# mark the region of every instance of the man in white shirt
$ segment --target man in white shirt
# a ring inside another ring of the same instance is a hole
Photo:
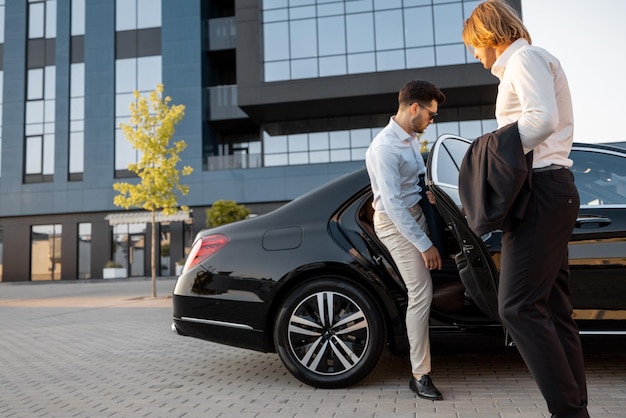
[[[586,382],[582,350],[578,330],[573,318],[568,286],[569,277],[568,244],[579,210],[579,196],[569,168],[572,163],[569,156],[573,140],[573,116],[570,92],[565,74],[558,60],[546,50],[531,45],[530,35],[514,10],[502,0],[489,0],[478,5],[464,25],[462,37],[465,44],[473,51],[476,58],[500,80],[496,104],[496,117],[500,128],[516,121],[524,153],[532,152],[532,191],[524,217],[514,229],[503,234],[498,300],[500,316],[539,387],[554,417],[588,417]]]
[[[406,317],[407,336],[409,340],[412,377],[408,385],[419,397],[434,400],[441,400],[442,396],[430,379],[431,364],[429,334],[429,317],[432,298],[432,284],[429,270],[442,268],[441,256],[426,233],[426,221],[419,203],[420,195],[419,177],[425,175],[425,166],[417,136],[423,132],[435,119],[438,108],[445,100],[445,96],[436,86],[424,81],[410,81],[400,91],[398,97],[399,106],[396,115],[392,116],[389,123],[373,140],[366,153],[366,164],[373,191],[374,227],[376,234],[389,251],[407,288],[408,302]]]

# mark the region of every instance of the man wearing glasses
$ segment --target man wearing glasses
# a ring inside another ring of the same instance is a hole
[[[389,123],[373,140],[366,153],[366,164],[372,187],[374,215],[373,223],[376,234],[389,251],[402,277],[408,291],[408,303],[406,315],[407,336],[409,341],[412,372],[409,386],[419,397],[434,400],[441,400],[442,396],[430,379],[431,363],[429,335],[429,316],[432,297],[432,286],[430,270],[443,268],[440,254],[427,235],[427,224],[420,205],[421,194],[420,179],[425,173],[425,166],[417,135],[423,133],[437,115],[438,106],[444,103],[445,95],[435,86],[427,82],[418,80],[407,83],[399,92],[397,113],[391,117]]]

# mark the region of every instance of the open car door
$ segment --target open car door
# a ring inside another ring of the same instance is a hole
[[[442,135],[433,145],[427,163],[426,185],[435,196],[436,200],[436,206],[443,218],[446,225],[458,242],[461,251],[454,257],[460,277],[467,291],[474,302],[489,319],[500,322],[497,307],[498,270],[486,245],[482,238],[475,235],[468,226],[462,211],[458,188],[458,173],[463,158],[471,142],[461,137],[450,135]]]

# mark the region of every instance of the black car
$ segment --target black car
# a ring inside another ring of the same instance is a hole
[[[265,215],[200,232],[173,291],[173,330],[178,334],[265,352],[277,352],[287,369],[303,382],[316,387],[335,388],[352,385],[371,373],[387,346],[395,354],[405,354],[408,346],[404,322],[406,295],[403,283],[391,258],[374,233],[372,225],[372,195],[366,170],[362,169],[337,179]],[[574,164],[572,168],[581,197],[580,214],[570,243],[571,295],[581,333],[626,334],[626,150],[602,145],[576,144],[571,154]],[[434,292],[431,314],[431,332],[503,332],[497,313],[497,291],[501,233],[497,230],[478,238],[468,227],[462,214],[458,190],[458,168],[471,141],[446,134],[435,142],[428,158],[427,184],[436,197],[440,224],[438,245],[444,259],[444,269],[432,273]]]

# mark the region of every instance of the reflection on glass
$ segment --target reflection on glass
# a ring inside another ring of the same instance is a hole
[[[147,57],[143,57],[137,58],[137,90],[144,92],[152,91],[156,88],[157,84],[161,83],[162,79],[161,63],[162,59],[161,56],[149,56]]]
[[[137,0],[137,29],[141,29],[161,26],[161,0]]]
[[[54,135],[52,134],[45,134],[43,137],[43,167],[42,167],[44,175],[49,175],[54,173],[54,148],[55,150]]]
[[[42,170],[42,151],[43,153],[42,144],[43,139],[42,136],[34,136],[26,138],[26,151],[25,174],[41,174]]]
[[[71,65],[70,90],[71,97],[80,97],[84,96],[84,87],[85,83],[84,76],[84,63],[75,63]]]
[[[436,46],[436,62],[438,66],[448,65],[461,64],[465,62],[465,54],[466,48],[462,45],[454,45]]]
[[[132,30],[137,28],[136,22],[137,16],[136,4],[136,0],[116,0],[116,31]]]
[[[404,10],[404,17],[405,21],[404,30],[406,48],[424,46],[429,46],[434,44],[433,24],[432,11],[432,6],[425,7],[409,8]]]
[[[91,278],[91,237],[92,233],[91,223],[78,223],[78,279],[87,279]]]
[[[265,61],[272,61],[289,59],[289,39],[288,24],[285,22],[269,24],[264,25],[264,53]]]
[[[474,58],[464,48],[460,35],[462,24],[479,2],[455,0],[436,1],[424,0],[352,0],[346,2],[326,0],[303,5],[299,1],[263,2],[264,78],[265,82],[293,79],[323,77],[350,74],[460,64],[473,62]],[[294,62],[304,58],[311,58],[310,63]]]
[[[310,164],[347,161],[364,161],[366,151],[373,138],[382,130],[384,126],[378,126],[373,128],[365,128],[324,132],[300,133],[296,134],[271,136],[267,131],[263,133],[264,166],[279,166],[297,164]],[[471,138],[493,130],[495,119],[436,123],[429,128],[419,140],[426,140],[430,148],[438,136],[446,133],[459,135],[459,133]],[[307,121],[302,121],[302,126],[306,126]]]
[[[360,54],[348,54],[348,73],[353,74],[371,72],[376,72],[376,66],[375,57],[374,53],[362,53]]]
[[[290,47],[290,57],[293,59],[313,57],[317,55],[316,21],[312,19],[308,19],[306,20],[298,21],[297,24],[290,25],[290,35],[289,39]]]
[[[319,74],[321,77],[328,76],[334,76],[343,75],[347,74],[347,64],[345,55],[339,55],[341,56],[327,57],[323,57],[319,58]]]
[[[30,268],[31,274],[30,281],[55,280],[61,280],[61,274],[62,225],[58,224],[51,224],[49,225],[35,225],[31,226],[31,235]]]
[[[309,78],[316,77],[318,74],[317,58],[307,59],[295,60],[291,61],[291,78],[294,79]]]
[[[71,36],[84,35],[85,33],[85,0],[71,0]]]
[[[136,88],[137,66],[137,62],[136,58],[129,58],[127,59],[117,59],[115,65],[116,65],[115,80],[116,85],[115,89],[116,93],[131,92]]]
[[[370,51],[374,51],[374,30],[373,13],[363,13],[365,14],[350,15],[346,15],[347,42],[347,53],[354,53]]]
[[[45,34],[46,38],[50,39],[56,37],[56,0],[46,0],[46,15],[45,30]]]
[[[42,38],[44,37],[45,31],[44,17],[45,11],[45,3],[41,2],[42,3],[30,3],[28,6],[28,17],[29,21],[28,25],[29,29],[29,39]]]
[[[318,20],[319,24],[318,32],[319,52],[320,56],[346,54],[345,27],[344,16],[334,16],[336,17],[321,18]]]
[[[377,71],[387,71],[405,69],[405,55],[404,50],[397,50],[395,51],[388,51],[378,52],[376,55]]]
[[[27,100],[32,100],[43,99],[43,68],[37,68],[35,69],[29,69],[27,77]]]
[[[69,173],[82,173],[84,169],[84,131],[78,132],[71,132],[70,135],[69,160]]]
[[[406,50],[406,58],[407,68],[431,67],[435,65],[435,52],[434,47],[424,47],[422,48],[414,48]]]
[[[378,12],[374,13],[376,32],[376,50],[399,49],[404,48],[403,33],[403,25],[397,24],[402,21],[402,10],[398,9],[397,10],[393,10]]]
[[[288,154],[289,161],[289,165],[297,165],[308,164],[309,162],[308,157],[308,153],[304,152],[295,152],[297,153],[292,153]]]

